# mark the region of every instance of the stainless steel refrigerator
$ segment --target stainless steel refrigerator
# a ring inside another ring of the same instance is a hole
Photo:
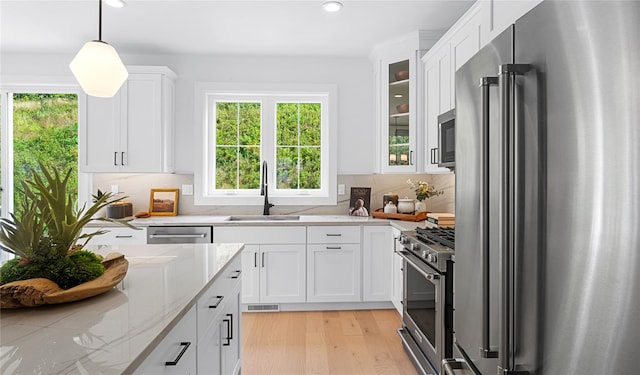
[[[456,73],[456,228],[454,304],[454,360],[444,361],[448,373],[501,374],[640,374],[640,1],[544,1],[484,48]]]

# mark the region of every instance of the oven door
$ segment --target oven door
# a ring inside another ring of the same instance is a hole
[[[410,336],[413,346],[417,346],[421,352],[411,354],[415,357],[424,356],[428,359],[429,365],[432,369],[423,369],[423,373],[441,373],[441,362],[447,354],[445,349],[446,345],[444,333],[445,325],[445,306],[444,302],[445,296],[445,275],[440,274],[413,254],[407,251],[401,251],[397,253],[404,259],[403,319],[403,323],[406,335]]]

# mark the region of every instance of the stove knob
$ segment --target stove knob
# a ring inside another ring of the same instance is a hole
[[[411,243],[410,248],[411,250],[416,251],[420,250],[420,248],[419,244],[415,243]]]
[[[402,244],[404,244],[408,243],[408,239],[405,235],[401,235],[399,238],[399,242]]]
[[[426,258],[427,261],[431,263],[436,263],[437,261],[437,256],[434,254],[428,254]]]

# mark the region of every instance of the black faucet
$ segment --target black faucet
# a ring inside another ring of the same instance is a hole
[[[262,170],[261,193],[259,194],[265,196],[264,203],[263,215],[270,215],[269,209],[274,206],[273,204],[269,203],[268,198],[268,194],[267,171],[267,164],[266,159],[264,162],[263,160]]]

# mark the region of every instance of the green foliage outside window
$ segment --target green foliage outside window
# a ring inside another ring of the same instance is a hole
[[[13,94],[13,114],[14,180],[17,186],[19,181],[25,180],[35,170],[39,170],[38,163],[42,162],[58,170],[67,170],[72,169],[71,177],[68,183],[68,190],[74,200],[77,199],[78,184],[77,177],[78,153],[78,103],[76,94],[29,94]],[[20,191],[14,190],[14,202],[20,202],[22,198]]]
[[[258,189],[260,185],[260,125],[261,107],[260,103],[218,102],[216,106],[216,158],[215,162],[216,172],[216,189]]]
[[[277,189],[321,189],[320,179],[321,151],[321,103],[278,103],[276,110],[276,158],[277,162],[276,179]]]
[[[258,189],[260,185],[261,159],[261,104],[249,102],[216,102],[216,148],[215,163],[216,189]],[[278,189],[320,189],[321,143],[321,103],[276,103],[276,184]]]

